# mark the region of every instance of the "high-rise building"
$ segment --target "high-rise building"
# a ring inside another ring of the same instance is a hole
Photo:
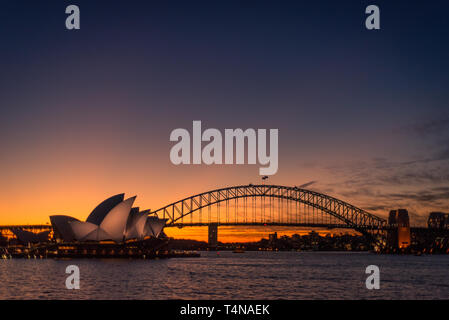
[[[428,221],[428,228],[435,229],[448,229],[449,227],[449,215],[448,213],[438,212],[432,212],[429,214]]]
[[[274,234],[269,234],[269,240],[271,244],[272,242],[272,244],[276,242],[278,238],[277,236],[277,232],[272,233]]]

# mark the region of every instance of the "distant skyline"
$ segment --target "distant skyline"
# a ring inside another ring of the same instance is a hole
[[[392,209],[407,208],[413,224],[422,224],[430,211],[449,212],[449,38],[448,2],[374,1],[381,9],[381,30],[367,31],[364,26],[366,1],[259,1],[255,2],[229,1],[77,1],[81,14],[81,30],[65,30],[65,3],[17,0],[3,4],[0,14],[1,63],[0,82],[0,225],[48,223],[50,215],[63,213],[83,220],[101,199],[123,192],[130,196],[137,195],[136,207],[156,209],[185,197],[220,187],[261,182],[257,165],[173,165],[170,161],[170,132],[176,128],[191,128],[192,120],[200,120],[206,128],[279,128],[279,166],[277,174],[269,178],[268,183],[291,186],[307,184],[307,188],[331,195],[383,217]]]

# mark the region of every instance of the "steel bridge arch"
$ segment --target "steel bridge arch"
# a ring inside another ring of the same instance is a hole
[[[149,213],[168,219],[167,226],[172,226],[185,217],[199,210],[219,203],[225,201],[242,198],[257,197],[266,197],[279,198],[298,202],[320,210],[336,218],[349,227],[365,235],[370,235],[372,231],[385,229],[386,225],[386,220],[369,213],[366,211],[341,200],[335,198],[321,193],[296,187],[292,187],[276,185],[254,185],[250,184],[246,185],[227,187],[213,190],[194,195],[175,202]]]

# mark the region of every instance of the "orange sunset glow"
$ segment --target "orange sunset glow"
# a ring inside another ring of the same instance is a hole
[[[100,301],[99,314],[126,310],[130,316],[142,306],[145,315],[164,314],[163,319],[281,319],[300,318],[308,304],[317,315],[317,300],[340,304],[345,301],[428,301],[449,299],[449,0],[409,1],[302,0],[298,1],[187,0],[55,1],[15,0],[0,3],[0,297],[4,311],[56,314],[56,304],[62,303],[81,320],[92,314],[69,301]],[[402,316],[419,304],[401,305],[394,309]],[[31,308],[17,308],[19,300],[31,300]],[[379,319],[392,313],[383,308],[369,308],[377,310]],[[434,303],[426,314],[437,314]],[[35,303],[45,299],[43,309]]]
[[[227,129],[278,129],[278,171],[264,183],[285,186],[301,186],[337,198],[385,219],[391,209],[407,208],[413,225],[425,225],[428,214],[433,211],[447,212],[449,206],[447,133],[448,125],[446,90],[432,83],[447,83],[433,65],[426,69],[430,73],[424,76],[410,68],[410,60],[417,58],[410,54],[405,60],[403,52],[419,54],[404,44],[368,38],[356,31],[330,36],[316,20],[313,27],[292,29],[283,24],[254,28],[254,22],[238,16],[238,24],[225,29],[218,23],[205,28],[163,6],[170,23],[163,22],[157,13],[152,19],[142,18],[145,28],[127,22],[110,26],[94,23],[73,33],[57,28],[50,35],[29,30],[20,38],[8,33],[4,42],[12,44],[2,51],[4,64],[2,82],[0,182],[0,225],[47,224],[51,215],[68,215],[84,220],[100,201],[118,193],[137,197],[135,207],[155,210],[178,200],[217,188],[262,183],[259,164],[172,164],[169,152],[175,143],[169,140],[173,130],[180,128],[192,133],[193,121],[201,121],[203,131],[210,128],[222,133]],[[251,234],[243,226],[228,236],[249,240],[264,236],[270,231]],[[311,44],[305,52],[302,42],[284,41],[298,37]],[[180,23],[180,19],[187,19],[179,28],[170,28],[171,23]],[[444,50],[436,49],[428,51],[443,57]],[[169,230],[176,237],[187,231]],[[48,23],[61,24],[53,15]],[[331,44],[328,39],[339,39],[338,45]],[[430,62],[439,60],[433,56],[423,60]],[[219,235],[224,240],[228,233],[224,230]],[[253,35],[259,32],[265,36],[258,38]],[[291,32],[299,32],[294,37],[287,36]]]

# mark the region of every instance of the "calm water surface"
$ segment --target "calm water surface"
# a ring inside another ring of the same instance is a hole
[[[307,253],[287,252],[248,252],[241,254],[229,252],[201,252],[201,258],[185,258],[158,260],[0,260],[0,299],[7,299],[449,299],[449,255],[414,256],[376,255],[368,253],[336,253],[314,252]],[[381,273],[381,290],[366,290],[365,285],[365,267],[372,264],[379,266]],[[67,290],[65,286],[65,268],[71,264],[79,265],[81,275],[81,290]]]

